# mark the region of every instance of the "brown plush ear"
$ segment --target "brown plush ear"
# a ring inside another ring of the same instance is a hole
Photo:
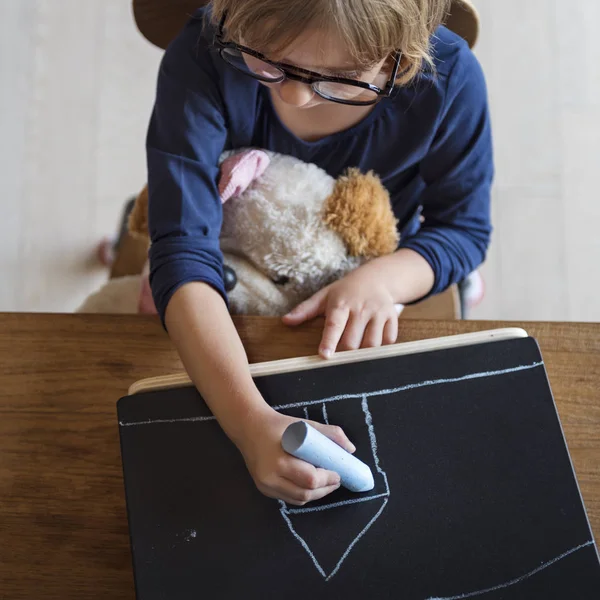
[[[377,176],[372,171],[365,175],[357,169],[350,169],[336,181],[334,190],[325,203],[325,223],[341,236],[345,243],[351,256],[360,256],[371,258],[393,253],[397,249],[399,241],[397,222],[391,207],[389,194]]]
[[[148,203],[149,199],[147,186],[145,186],[136,199],[134,206],[129,216],[128,223],[128,230],[133,237],[147,239],[149,238],[148,221]]]

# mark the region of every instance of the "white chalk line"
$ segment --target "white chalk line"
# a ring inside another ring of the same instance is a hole
[[[342,556],[331,573],[327,575],[306,542],[295,530],[288,515],[288,511],[284,502],[279,500],[281,507],[280,512],[292,534],[299,542],[311,559],[320,574],[324,577],[325,581],[328,581],[336,575],[343,563],[359,540],[368,530],[379,517],[382,513],[390,498],[386,497],[382,504],[381,508],[363,529],[354,539]],[[388,496],[386,494],[381,496]]]
[[[472,597],[485,594],[502,589],[507,588],[522,582],[527,579],[533,576],[565,558],[570,555],[586,547],[593,545],[596,543],[592,540],[585,543],[565,552],[559,556],[545,563],[528,573],[505,583],[492,587],[459,595],[448,597],[431,597],[426,600],[463,600]]]
[[[368,396],[365,394],[362,399],[361,407],[365,415],[365,421],[367,425],[371,447],[376,469],[383,477],[385,482],[387,495],[390,495],[390,490],[387,475],[381,468],[378,455],[378,448],[372,418],[368,404]]]
[[[372,416],[369,409],[368,404],[368,399],[367,395],[363,395],[361,405],[363,411],[365,416],[365,421],[368,429],[369,437],[374,459],[376,468],[378,472],[383,474],[383,471],[381,469],[377,452],[378,448],[372,420]]]
[[[296,509],[286,509],[286,514],[300,514],[324,511],[333,508],[370,501],[380,498],[389,496],[388,492],[380,494],[364,497],[323,505],[312,507],[308,507]]]
[[[325,402],[324,404],[323,402],[322,409],[323,416],[324,422],[325,424],[329,425],[328,415]]]
[[[382,513],[389,500],[390,490],[386,473],[381,468],[378,455],[378,448],[371,414],[368,405],[367,394],[362,394],[362,409],[364,413],[372,452],[377,472],[383,476],[386,488],[386,493],[375,495],[370,497],[353,499],[323,506],[294,509],[288,509],[284,501],[280,501],[281,507],[280,511],[293,535],[301,544],[327,582],[335,576],[354,547],[362,537],[376,521]],[[288,515],[317,512],[346,505],[359,503],[379,498],[385,498],[380,509],[349,545],[330,574],[327,576],[307,543],[294,529]]]
[[[291,532],[301,545],[310,557],[315,566],[320,574],[326,579],[327,575],[321,566],[305,541],[295,530],[288,515],[286,513],[285,503],[283,501],[279,501],[281,506],[280,512],[282,516],[286,522]]]
[[[367,425],[372,452],[376,469],[383,477],[386,485],[386,492],[385,496],[387,496],[378,512],[374,516],[353,541],[342,556],[331,573],[326,579],[327,582],[335,576],[354,547],[362,537],[378,519],[383,512],[388,502],[391,494],[386,473],[381,468],[378,455],[378,448],[371,414],[368,405],[368,397],[365,393],[362,398],[362,408],[365,415],[365,421]]]
[[[327,582],[336,575],[343,563],[350,553],[355,545],[356,545],[361,538],[381,515],[386,506],[389,501],[389,498],[386,498],[383,503],[379,510],[371,520],[365,527],[358,535],[349,546],[346,551],[338,562],[336,566],[329,576],[325,578]]]
[[[543,361],[531,364],[495,371],[482,372],[474,373],[459,377],[425,381],[413,384],[409,384],[395,388],[384,389],[366,393],[344,394],[317,400],[293,403],[281,405],[273,406],[274,410],[283,410],[339,401],[342,400],[362,398],[364,396],[371,397],[394,394],[399,392],[426,387],[451,383],[456,383],[471,380],[509,374],[533,369],[544,365]]]
[[[345,394],[313,401],[309,401],[273,406],[274,409],[280,411],[295,408],[301,408],[343,400],[388,395],[419,388],[465,381],[514,373],[529,370],[543,366],[544,362],[539,362],[496,371],[474,373],[459,377],[425,381],[413,384],[409,384],[395,388],[378,390],[373,392],[353,394]],[[172,419],[150,420],[126,423],[121,421],[119,424],[124,427],[143,425],[166,423],[189,422],[199,422],[216,420],[214,416],[209,416],[205,417],[199,417]]]
[[[305,406],[304,408],[304,412],[305,418],[306,419],[308,420],[309,418],[308,411],[308,407]]]

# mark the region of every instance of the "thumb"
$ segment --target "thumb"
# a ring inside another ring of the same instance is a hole
[[[309,424],[317,430],[340,446],[349,453],[355,453],[356,448],[346,435],[341,427],[329,425],[325,425],[314,421],[308,421]]]
[[[325,313],[325,304],[327,296],[327,288],[324,288],[300,304],[285,316],[283,318],[284,323],[290,325],[298,325]]]

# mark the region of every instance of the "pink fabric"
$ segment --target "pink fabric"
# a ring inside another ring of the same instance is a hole
[[[223,203],[232,198],[238,196],[243,193],[254,180],[260,177],[264,173],[270,162],[270,158],[265,152],[258,150],[250,150],[231,156],[224,161],[221,166],[221,174],[219,184],[219,191],[221,195],[221,199]]]
[[[138,302],[138,310],[140,314],[157,314],[157,310],[154,303],[151,289],[149,281],[149,266],[147,262],[142,273],[142,277]]]

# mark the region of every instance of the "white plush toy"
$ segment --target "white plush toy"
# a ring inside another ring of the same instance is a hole
[[[236,314],[282,316],[326,285],[342,277],[365,261],[396,251],[399,241],[397,223],[392,211],[388,193],[374,173],[363,174],[352,168],[336,180],[318,167],[294,158],[260,150],[245,150],[223,154],[219,189],[223,203],[223,222],[220,240],[224,258],[225,280],[231,313]],[[155,311],[150,292],[146,268],[141,276],[113,279],[86,300],[77,312],[131,313]],[[147,212],[148,194],[145,188],[137,200],[129,221],[130,232],[148,241]]]

